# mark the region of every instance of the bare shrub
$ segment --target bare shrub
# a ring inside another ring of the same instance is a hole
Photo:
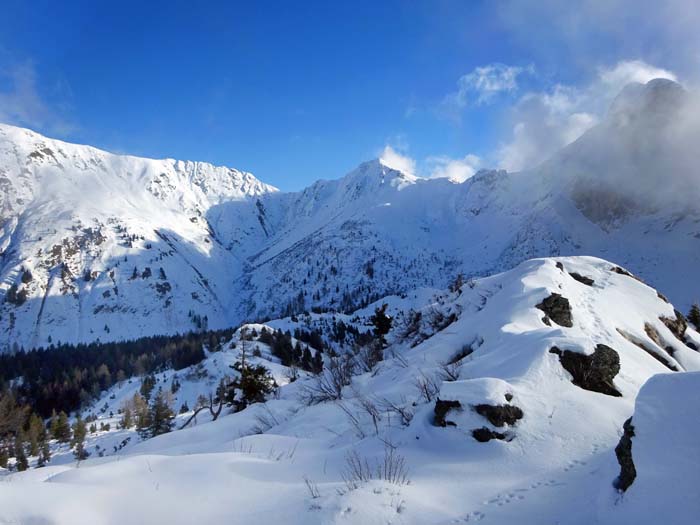
[[[439,377],[442,381],[446,381],[450,382],[459,380],[461,371],[461,366],[457,363],[443,363],[440,367]]]
[[[436,378],[427,376],[421,371],[419,376],[415,378],[414,385],[418,392],[419,397],[426,402],[432,402],[439,392],[440,388],[440,384]]]
[[[397,352],[392,348],[390,352],[391,357],[396,360],[397,363],[403,368],[408,368],[410,365],[406,358],[401,354]]]
[[[345,414],[351,424],[355,430],[356,434],[358,438],[363,439],[366,437],[362,424],[358,416],[357,412],[354,411],[344,403],[338,400],[337,405]]]
[[[401,404],[390,401],[390,400],[385,398],[381,400],[381,408],[389,414],[396,414],[402,426],[408,426],[412,421],[414,414],[405,398],[402,398]]]
[[[394,447],[386,446],[383,458],[376,461],[374,468],[371,465],[368,459],[361,457],[357,451],[353,450],[347,453],[345,459],[345,467],[341,473],[347,491],[355,490],[363,484],[373,480],[378,480],[387,482],[399,486],[410,484],[409,473],[406,463],[405,457],[397,453]]]
[[[378,342],[374,342],[367,345],[357,347],[355,351],[356,363],[359,369],[363,372],[372,372],[378,363],[383,360],[383,351],[380,344]]]
[[[320,498],[320,492],[316,483],[306,476],[304,476],[303,479],[310,495],[312,499],[316,499]]]
[[[317,376],[315,380],[309,384],[304,385],[300,393],[301,401],[307,405],[312,405],[327,401],[336,401],[342,399],[342,391],[344,387],[351,384],[355,368],[354,360],[348,355],[331,357],[326,368]]]
[[[275,426],[280,425],[278,420],[267,404],[263,404],[263,412],[256,414],[255,419],[257,423],[252,431],[257,434],[262,434],[266,432]]]

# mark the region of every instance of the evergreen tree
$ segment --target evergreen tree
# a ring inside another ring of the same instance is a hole
[[[37,465],[39,467],[43,467],[50,461],[51,455],[49,443],[49,437],[46,428],[42,422],[41,428],[38,439],[39,447],[39,455]]]
[[[30,456],[38,456],[40,452],[40,437],[43,431],[45,433],[44,425],[41,419],[33,412],[30,417],[27,433],[27,437],[29,444],[29,452]]]
[[[151,412],[145,399],[137,393],[134,396],[133,401],[136,429],[139,435],[144,439],[150,437],[151,421]]]
[[[0,468],[7,468],[8,466],[9,457],[9,453],[6,447],[6,445],[2,444],[0,444]]]
[[[252,366],[238,362],[233,367],[240,374],[238,378],[233,381],[231,386],[240,390],[239,400],[235,403],[237,412],[242,410],[251,404],[265,401],[265,397],[272,392],[277,385],[274,379],[270,374],[268,369],[261,365]]]
[[[314,355],[312,366],[312,371],[316,374],[320,374],[323,370],[323,359],[320,351],[316,351]]]
[[[28,469],[29,465],[24,446],[24,435],[21,431],[16,434],[15,439],[14,454],[16,461],[15,466],[18,471],[24,471]]]
[[[126,406],[123,410],[121,419],[120,424],[121,428],[126,429],[130,428],[133,425],[132,412],[130,407]]]
[[[150,409],[151,416],[150,433],[150,437],[152,437],[170,432],[172,429],[174,415],[167,398],[162,389],[159,389],[154,399]]]
[[[65,412],[61,411],[55,419],[55,424],[52,420],[51,428],[51,432],[54,439],[61,443],[69,443],[71,440],[71,428],[69,423],[68,418]]]
[[[144,399],[149,400],[156,383],[155,377],[151,374],[143,378],[142,383],[140,388],[140,392]]]
[[[688,319],[694,326],[696,330],[700,331],[700,306],[697,302],[692,305],[688,315]]]
[[[71,445],[74,450],[74,455],[77,460],[85,460],[89,455],[85,449],[84,443],[87,432],[87,428],[85,422],[78,416],[73,426],[73,437],[71,443]]]
[[[301,366],[304,370],[311,371],[313,370],[313,358],[311,354],[310,349],[308,345],[306,345],[303,352],[301,362]]]
[[[386,314],[386,311],[388,306],[385,302],[381,307],[376,308],[374,314],[370,319],[370,321],[374,327],[374,335],[378,338],[382,348],[387,345],[385,337],[390,331],[392,323],[392,318]]]

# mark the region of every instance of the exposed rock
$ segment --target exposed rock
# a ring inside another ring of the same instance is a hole
[[[614,450],[621,468],[619,477],[615,480],[614,485],[618,490],[625,491],[631,486],[636,477],[636,469],[633,461],[632,452],[632,439],[635,435],[634,428],[632,424],[632,418],[628,418],[623,425],[624,432],[618,444]]]
[[[592,286],[593,285],[595,281],[592,279],[575,272],[571,272],[569,275],[574,279],[579,282],[588,286]]]
[[[683,315],[678,310],[674,310],[675,318],[665,317],[660,317],[660,319],[674,335],[678,340],[685,344],[685,332],[687,328],[687,321]]]
[[[472,430],[472,435],[476,441],[483,443],[492,440],[490,439],[506,440],[506,434],[491,430],[486,427],[481,428]]]
[[[513,399],[513,394],[511,393],[506,393],[505,396],[506,401],[509,402]]]
[[[564,271],[564,267],[562,263],[559,260],[557,263],[556,261],[556,266],[559,270]]]
[[[434,411],[434,424],[439,427],[456,426],[454,422],[446,420],[446,416],[449,411],[455,409],[461,409],[461,403],[456,400],[440,400],[439,397],[436,401]]]
[[[551,326],[551,322],[548,316],[546,315],[542,317],[542,321],[545,325],[550,326]]]
[[[664,347],[661,337],[657,330],[649,323],[645,323],[644,328],[645,332],[650,339],[660,347]]]
[[[549,297],[545,298],[542,302],[536,305],[537,308],[545,312],[552,321],[561,326],[568,327],[573,327],[571,308],[568,299],[556,293],[552,293]]]
[[[603,344],[598,344],[593,354],[587,355],[567,350],[563,351],[556,347],[551,347],[550,352],[558,355],[562,366],[573,376],[572,383],[584,389],[616,397],[621,397],[621,393],[615,388],[613,380],[620,370],[619,355],[615,350]]]
[[[669,301],[666,296],[662,294],[663,293],[657,291],[657,296],[662,300],[667,303],[669,303]]]
[[[677,367],[658,352],[653,350],[631,334],[617,328],[618,333],[647,353],[652,357],[668,368],[672,371],[678,371]],[[658,337],[658,333],[647,323],[645,326],[645,332],[648,326]],[[648,330],[647,333],[649,335]]]
[[[504,426],[506,424],[513,425],[524,416],[523,412],[519,407],[511,405],[496,405],[480,404],[473,407],[479,415],[487,418],[490,423],[495,426],[500,427]]]
[[[618,266],[611,267],[611,271],[618,274],[630,277],[636,280],[645,284],[644,281],[627,270],[623,268]]]

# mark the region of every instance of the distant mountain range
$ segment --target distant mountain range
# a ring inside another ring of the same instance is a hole
[[[400,294],[419,287],[444,287],[461,272],[467,278],[505,270],[535,256],[596,255],[623,265],[669,296],[677,306],[685,309],[700,296],[700,184],[692,166],[694,154],[684,118],[688,93],[674,82],[658,80],[626,87],[602,122],[540,166],[523,172],[481,171],[462,184],[445,179],[421,179],[387,167],[380,159],[366,162],[340,180],[319,181],[300,192],[284,193],[244,172],[199,162],[141,159],[50,139],[28,130],[0,124],[0,349],[27,348],[62,342],[103,341],[227,326],[310,310],[352,311],[388,294]]]

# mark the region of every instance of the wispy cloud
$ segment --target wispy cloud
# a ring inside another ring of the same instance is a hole
[[[23,126],[60,135],[69,134],[75,127],[63,114],[62,110],[56,106],[52,107],[40,93],[36,68],[30,60],[24,62],[0,66],[0,122]]]
[[[593,81],[583,86],[570,86],[558,84],[544,91],[527,93],[520,98],[510,113],[511,134],[500,146],[495,156],[498,166],[511,171],[516,171],[535,166],[566,145],[574,141],[599,121],[614,98],[624,86],[632,82],[645,83],[655,78],[677,79],[675,74],[667,70],[655,67],[640,60],[621,61],[610,68],[598,68],[597,74]]]
[[[426,159],[427,169],[428,167],[429,178],[446,178],[455,182],[463,182],[473,176],[481,166],[482,161],[477,155],[469,154],[462,158],[451,158],[447,156],[433,156]]]
[[[495,63],[477,67],[471,72],[460,77],[457,82],[457,90],[445,96],[438,107],[440,114],[452,120],[460,120],[462,110],[471,105],[477,106],[492,103],[499,94],[506,93],[515,93],[518,89],[518,77],[524,74],[533,74],[535,68],[531,65],[526,67],[512,66],[500,63]]]
[[[405,154],[401,153],[389,145],[386,145],[380,155],[380,161],[386,166],[392,169],[394,169],[410,175],[414,175],[416,171],[416,164],[415,160]]]

